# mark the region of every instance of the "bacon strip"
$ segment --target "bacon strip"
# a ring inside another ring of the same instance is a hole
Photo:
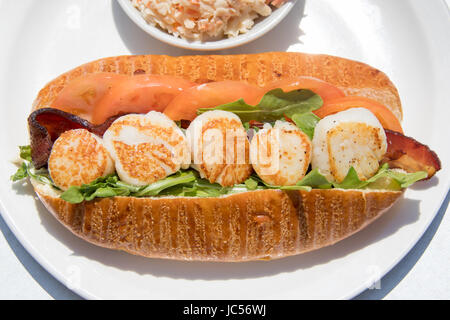
[[[28,123],[31,143],[31,154],[34,167],[38,169],[46,166],[47,164],[54,141],[65,131],[76,129],[85,129],[101,137],[113,122],[122,115],[109,118],[105,123],[96,126],[90,123],[90,122],[72,114],[57,109],[49,108],[44,108],[36,111],[31,114],[28,119]]]
[[[428,175],[427,179],[431,178],[435,173],[441,169],[441,163],[436,153],[427,146],[410,137],[404,136],[403,134],[393,131],[385,129],[388,145],[388,149],[382,163],[388,163],[391,168],[399,168],[411,173],[421,171],[426,171]]]

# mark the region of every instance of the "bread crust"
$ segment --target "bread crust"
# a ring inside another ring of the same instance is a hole
[[[271,260],[298,254],[331,245],[357,232],[373,221],[393,205],[402,193],[393,191],[331,190],[293,191],[267,190],[247,192],[216,198],[186,198],[182,197],[162,198],[142,198],[120,197],[99,199],[79,204],[71,204],[59,198],[47,194],[37,186],[37,194],[49,211],[74,234],[98,246],[121,250],[145,257],[195,261],[236,262],[250,261],[260,259]]]
[[[294,191],[266,190],[246,192],[217,198],[187,198],[183,197],[153,198],[114,197],[71,205],[35,182],[35,191],[48,210],[64,225],[76,235],[91,243],[108,248],[121,250],[145,257],[201,261],[238,262],[262,259],[277,259],[321,248],[335,243],[351,235],[365,227],[393,205],[403,192],[396,191],[331,190]],[[178,76],[199,83],[224,80],[234,80],[245,81],[262,87],[277,79],[284,79],[300,76],[312,76],[328,82],[342,89],[345,93],[369,97],[386,105],[401,119],[402,111],[397,89],[384,73],[365,64],[332,56],[273,52],[260,54],[225,56],[190,56],[176,57],[149,55],[143,56],[122,56],[103,59],[83,65],[64,74],[47,84],[40,92],[33,105],[33,110],[48,107],[68,82],[86,73],[109,72],[124,74],[147,73]]]

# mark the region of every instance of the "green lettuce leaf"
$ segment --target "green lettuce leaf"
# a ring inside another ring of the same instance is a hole
[[[158,181],[146,187],[145,187],[138,191],[131,194],[136,197],[143,197],[154,196],[158,195],[162,191],[166,189],[177,185],[184,184],[192,182],[196,180],[195,174],[191,171],[181,171],[176,174],[168,177],[164,179]]]
[[[399,183],[401,188],[406,188],[410,186],[416,182],[424,179],[428,176],[427,172],[421,171],[413,173],[405,173],[392,170],[387,171],[387,176],[395,181]]]
[[[96,189],[93,193],[88,196],[83,197],[86,201],[90,201],[96,198],[105,198],[119,196],[130,196],[130,192],[129,190],[125,188],[115,187],[103,187]]]
[[[359,189],[365,186],[371,182],[366,181],[362,181],[360,180],[356,171],[353,167],[351,167],[343,181],[340,183],[333,183],[333,184],[335,188],[348,189]],[[371,178],[373,178],[377,176],[376,174],[375,176]]]
[[[14,182],[16,182],[24,179],[29,177],[37,181],[51,186],[56,189],[59,189],[54,184],[50,177],[48,170],[44,169],[36,170],[33,166],[32,164],[27,161],[24,161],[18,169],[16,173],[9,178]]]
[[[398,189],[394,186],[399,186],[400,188],[406,188],[414,183],[427,177],[427,173],[421,171],[413,173],[405,173],[389,169],[388,164],[384,164],[375,175],[365,181],[361,181],[358,176],[356,170],[352,167],[350,168],[348,173],[344,180],[340,183],[335,183],[333,184],[335,188],[348,189],[362,189],[367,187],[372,189],[376,186],[377,189]]]
[[[310,90],[296,90],[289,92],[285,92],[281,89],[276,89],[267,93],[261,100],[258,105],[254,106],[248,105],[243,99],[227,104],[211,108],[203,108],[198,110],[198,114],[214,110],[222,110],[231,112],[239,116],[241,120],[245,123],[252,120],[264,122],[269,122],[283,119],[285,115],[291,117],[296,114],[309,112],[320,108],[323,104],[322,98]]]
[[[310,171],[301,181],[297,183],[297,186],[308,186],[314,188],[324,189],[328,189],[332,188],[332,184],[328,181],[326,177],[321,174],[318,169],[313,169],[315,170]]]
[[[259,186],[263,186],[263,189],[270,189],[289,190],[301,190],[310,191],[312,188],[309,186],[303,185],[283,186],[279,186],[271,185],[265,182],[259,177],[256,175],[254,175],[250,178],[253,180],[257,182],[258,182],[258,189],[259,187]],[[247,189],[250,190],[252,189]]]
[[[19,146],[20,153],[20,157],[24,160],[30,162],[32,161],[31,154],[31,146],[27,145],[29,146]]]
[[[258,182],[257,180],[250,177],[250,178],[245,181],[245,185],[248,190],[256,190],[258,186]]]
[[[24,161],[21,166],[20,166],[15,174],[11,176],[11,180],[14,182],[22,180],[28,177],[27,165]]]
[[[425,178],[427,176],[426,172],[405,173],[389,169],[388,164],[384,164],[374,176],[365,181],[359,179],[355,169],[351,167],[345,179],[340,183],[332,183],[316,169],[311,171],[300,181],[294,186],[275,186],[265,183],[262,179],[255,175],[254,175],[244,183],[248,190],[255,190],[256,188],[269,189],[292,190],[304,190],[309,191],[313,188],[318,189],[329,189],[333,188],[350,189],[362,189],[366,188],[375,189],[398,190],[408,187],[414,183]],[[255,188],[255,183],[257,184]]]
[[[291,119],[292,119],[297,126],[298,127],[312,140],[314,135],[315,128],[317,124],[320,120],[320,118],[315,115],[315,114],[311,112],[306,112],[308,113],[302,113],[294,114]]]
[[[118,175],[112,175],[98,179],[89,184],[86,184],[79,187],[72,186],[66,191],[62,193],[61,198],[71,203],[80,203],[84,201],[90,201],[96,198],[103,198],[119,196],[147,197],[152,196],[157,196],[163,191],[178,185],[184,185],[195,181],[197,176],[191,171],[180,171],[178,173],[156,182],[150,185],[142,187],[133,186],[119,180]]]
[[[220,185],[215,183],[211,183],[207,180],[198,178],[194,183],[195,193],[191,193],[191,196],[208,197],[217,197],[223,195],[228,194],[231,188],[223,187]]]
[[[66,201],[71,203],[76,204],[83,202],[85,198],[81,191],[79,187],[71,186],[61,195],[61,198]]]
[[[29,177],[28,170],[29,164],[27,163],[32,161],[31,156],[31,147],[29,146],[19,146],[20,154],[20,158],[26,161],[22,163],[15,174],[11,176],[11,180],[14,182],[19,181],[28,177]]]
[[[312,189],[312,187],[308,186],[301,186],[296,185],[292,186],[270,186],[271,189],[289,190],[296,190],[311,191]]]
[[[36,170],[31,164],[27,164],[27,172],[29,177],[41,183],[46,184],[56,189],[59,189],[53,182],[50,177],[48,170],[44,169]]]
[[[61,198],[64,200],[74,204],[92,200],[97,197],[110,197],[117,196],[124,193],[122,192],[114,192],[119,188],[115,185],[120,179],[115,175],[110,175],[108,176],[99,178],[89,184],[85,184],[80,187],[72,186],[67,190],[61,194]],[[128,196],[131,192],[127,192]]]

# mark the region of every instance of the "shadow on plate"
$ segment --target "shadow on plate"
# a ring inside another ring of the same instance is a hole
[[[33,278],[47,293],[55,299],[64,300],[78,300],[82,298],[73,292],[69,290],[46,270],[31,256],[17,239],[7,225],[0,215],[0,229],[5,239],[19,261]],[[35,195],[34,190],[30,183],[26,182],[18,182],[13,184],[13,188],[18,195],[26,195],[35,197],[37,199]],[[39,213],[40,217],[42,217],[41,211]]]
[[[304,34],[300,27],[300,23],[304,15],[305,0],[298,0],[297,2],[285,19],[279,23],[276,27],[260,38],[246,45],[231,49],[212,52],[215,54],[257,53],[271,51],[286,51],[292,44],[301,42],[300,37]],[[175,56],[193,54],[211,54],[211,52],[198,51],[194,51],[178,48],[157,40],[138,27],[126,14],[119,5],[117,1],[111,1],[114,20],[119,35],[131,54],[170,54]]]
[[[442,205],[432,222],[424,234],[405,257],[391,270],[381,279],[379,289],[369,289],[356,296],[355,299],[360,300],[379,300],[383,298],[394,289],[401,280],[405,277],[418,261],[428,247],[435,234],[439,227],[448,207],[450,198],[450,192],[448,192]]]
[[[439,179],[437,176],[433,176],[430,180],[421,181],[417,182],[409,188],[413,190],[419,190],[417,191],[424,190],[425,190],[438,185],[439,181]]]

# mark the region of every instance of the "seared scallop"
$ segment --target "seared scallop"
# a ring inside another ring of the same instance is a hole
[[[206,178],[212,183],[217,183],[223,186],[232,186],[243,182],[252,174],[252,168],[249,162],[249,144],[246,132],[239,117],[230,112],[217,110],[207,112],[195,118],[187,130],[186,133],[190,146],[193,164],[192,167],[198,171],[202,178]]]
[[[316,125],[313,141],[312,169],[317,168],[332,182],[342,182],[348,173],[350,167],[354,167],[360,180],[366,180],[375,174],[379,168],[379,162],[383,157],[387,149],[387,144],[385,132],[379,121],[369,110],[362,108],[352,108],[324,118]]]
[[[311,160],[312,146],[309,137],[296,126],[288,122],[281,121],[277,121],[273,127],[268,124],[253,137],[250,147],[250,157],[253,167],[260,178],[266,183],[277,186],[287,186],[294,185],[298,182],[305,176]]]
[[[95,135],[84,129],[77,129],[64,132],[54,143],[48,162],[48,168],[52,179],[56,186],[63,190],[67,190],[71,186],[79,186],[90,183],[98,178],[114,173],[114,163],[103,143],[101,139]]]
[[[190,163],[190,154],[186,138],[181,130],[173,121],[163,114],[158,112],[153,111],[145,115],[132,114],[121,117],[115,121],[105,133],[103,137],[106,147],[114,160],[117,173],[123,182],[138,186],[143,186],[151,184],[168,176],[180,170],[180,168],[188,168]]]

